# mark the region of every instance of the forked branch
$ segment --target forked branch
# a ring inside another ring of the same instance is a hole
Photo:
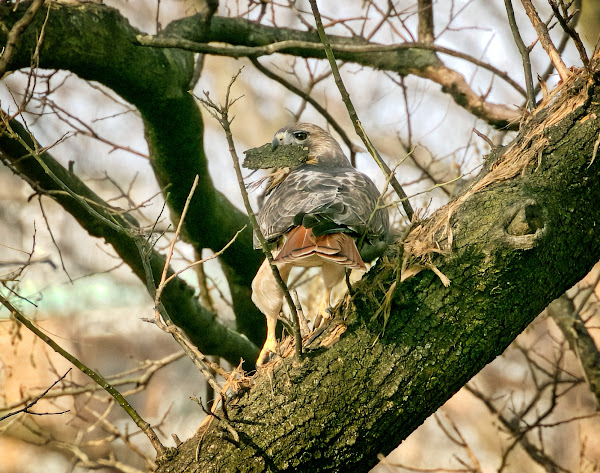
[[[159,456],[165,453],[166,449],[159,440],[151,425],[143,419],[118,390],[113,387],[108,381],[97,372],[86,365],[59,345],[36,326],[27,317],[2,295],[0,295],[0,303],[4,305],[10,312],[13,317],[54,350],[74,365],[111,395],[148,438]]]
[[[200,102],[207,110],[219,123],[225,132],[228,145],[243,201],[251,223],[254,232],[261,246],[263,252],[270,265],[274,277],[282,291],[290,309],[291,315],[296,359],[300,359],[302,352],[302,340],[299,320],[298,311],[286,284],[283,280],[276,265],[274,264],[273,257],[268,244],[261,231],[255,214],[250,203],[239,162],[230,125],[233,120],[229,118],[230,107],[239,99],[230,99],[231,87],[241,72],[241,68],[233,77],[227,88],[224,106],[218,105],[209,97],[209,93],[205,91],[205,99],[199,98]]]
[[[362,125],[341,77],[332,49],[324,29],[316,0],[309,0],[311,5],[319,36],[324,46],[326,54],[330,64],[334,78],[357,134],[361,139],[369,152],[382,171],[386,178],[389,179],[392,186],[398,196],[409,221],[412,221],[414,212],[406,194],[388,166],[382,158],[372,143],[365,131]]]

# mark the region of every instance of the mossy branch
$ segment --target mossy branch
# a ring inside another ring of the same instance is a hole
[[[295,353],[295,357],[299,360],[302,354],[302,340],[298,312],[294,302],[285,282],[283,280],[277,267],[273,261],[273,256],[266,240],[262,234],[246,190],[230,126],[233,118],[229,119],[229,112],[230,108],[238,99],[230,99],[231,87],[241,72],[241,68],[236,75],[234,75],[227,88],[225,100],[225,105],[220,106],[210,99],[209,94],[205,93],[205,99],[199,99],[202,104],[207,110],[220,124],[225,132],[228,145],[233,164],[245,207],[249,217],[254,233],[259,241],[263,252],[270,265],[274,277],[282,291],[290,309],[291,315],[294,340]]]
[[[349,95],[342,80],[332,49],[324,29],[316,0],[309,0],[312,9],[320,39],[324,46],[325,50],[334,78],[357,134],[361,139],[369,152],[382,171],[384,175],[389,181],[398,196],[409,221],[412,221],[414,212],[406,194],[388,166],[382,158],[372,143],[364,129]]]
[[[113,387],[108,381],[97,372],[86,365],[59,345],[31,322],[27,317],[3,296],[0,294],[0,301],[10,312],[13,317],[59,354],[70,362],[105,390],[123,409],[148,438],[159,456],[163,455],[166,449],[160,441],[149,423],[145,421],[129,403],[118,390]]]

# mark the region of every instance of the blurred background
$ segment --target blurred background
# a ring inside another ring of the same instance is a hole
[[[213,398],[201,375],[171,338],[141,318],[153,317],[153,303],[142,284],[103,241],[91,238],[62,208],[48,199],[38,199],[29,185],[2,165],[0,171],[0,269],[4,286],[30,301],[26,311],[49,336],[115,384],[146,420],[157,426],[165,444],[172,445],[172,433],[184,440],[193,435],[206,413],[192,397],[199,397],[205,405]],[[436,471],[513,472],[600,472],[600,423],[597,400],[590,391],[579,362],[550,313],[544,312],[511,346],[375,468],[372,472]],[[0,417],[37,396],[65,374],[65,378],[31,410],[55,415],[34,416],[22,414],[0,421],[0,473],[90,471],[151,472],[154,452],[143,435],[106,395],[66,361],[13,321],[5,309],[0,312]],[[161,193],[150,166],[141,118],[134,108],[104,86],[82,80],[67,71],[42,71],[32,91],[26,71],[6,75],[0,83],[0,105],[5,112],[15,112],[26,89],[34,93],[25,115],[33,135],[65,166],[76,161],[77,175],[109,203],[122,208],[136,207],[135,217],[166,232],[156,247],[165,250],[173,233]],[[476,174],[490,148],[487,138],[496,145],[509,143],[515,133],[496,129],[463,109],[435,83],[412,75],[405,77],[343,63],[341,72],[367,134],[391,166],[421,217],[429,214],[454,196],[458,187]],[[276,129],[301,119],[331,129],[324,118],[306,101],[269,79],[248,60],[205,55],[201,74],[193,93],[221,99],[232,76],[244,67],[232,91],[242,97],[235,106],[232,128],[238,152],[270,142]],[[521,56],[516,48],[502,0],[433,1],[437,45],[460,51],[493,65],[525,88]],[[371,41],[389,44],[417,40],[417,6],[413,0],[320,2],[328,34],[365,36]],[[354,132],[326,61],[276,55],[260,58],[260,64],[306,92],[324,106],[353,142],[357,167],[383,188],[386,181]],[[175,19],[191,15],[198,7],[193,0],[104,0],[142,31],[152,35]],[[471,88],[489,102],[516,108],[524,106],[524,96],[503,79],[463,59],[443,55],[446,65],[463,75]],[[205,111],[205,148],[215,186],[243,210],[223,131]],[[568,293],[571,307],[583,306],[580,315],[598,346],[598,286],[599,268]],[[307,1],[268,2],[262,22],[306,30],[303,22],[314,24]],[[220,319],[234,327],[228,287],[216,259],[203,265],[212,301]],[[600,30],[600,2],[589,0],[570,8],[582,8],[577,28],[591,56]],[[221,1],[217,15],[256,19],[260,13],[260,2]],[[531,52],[532,69],[553,89],[559,78],[552,71],[544,76],[550,61],[538,43]],[[513,4],[523,43],[533,46],[536,37],[519,1]],[[178,241],[172,265],[179,270],[195,259],[190,245]],[[570,41],[561,53],[567,66],[581,66],[581,58]],[[181,276],[200,293],[197,275],[192,269]],[[408,224],[402,212],[394,206],[393,219],[397,228]],[[542,19],[550,18],[551,8],[544,2],[537,2]],[[551,34],[559,45],[564,33],[552,22]],[[304,307],[311,307],[311,290],[301,293]],[[383,23],[382,19],[390,8],[396,13]],[[258,191],[251,194],[255,208]]]

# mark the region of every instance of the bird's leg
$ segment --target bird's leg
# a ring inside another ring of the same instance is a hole
[[[345,272],[345,266],[334,263],[325,262],[322,266],[322,274],[324,285],[324,293],[323,298],[319,306],[316,318],[315,319],[314,327],[317,328],[321,325],[322,321],[330,318],[331,314],[331,294],[334,287],[344,278]]]
[[[256,363],[257,367],[266,363],[270,357],[277,349],[276,328],[278,317],[282,307],[283,297],[283,292],[279,286],[272,272],[269,262],[265,259],[252,282],[252,300],[257,307],[266,317],[267,329],[267,336],[264,344]],[[282,280],[286,282],[292,266],[288,264],[277,264]]]

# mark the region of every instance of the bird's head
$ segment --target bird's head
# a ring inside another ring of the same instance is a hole
[[[329,166],[346,167],[351,165],[336,140],[327,132],[318,126],[308,123],[296,123],[285,127],[277,131],[272,142],[272,149],[275,150],[278,146],[290,144],[300,145],[307,148],[309,152],[309,159],[308,164],[315,164]]]

